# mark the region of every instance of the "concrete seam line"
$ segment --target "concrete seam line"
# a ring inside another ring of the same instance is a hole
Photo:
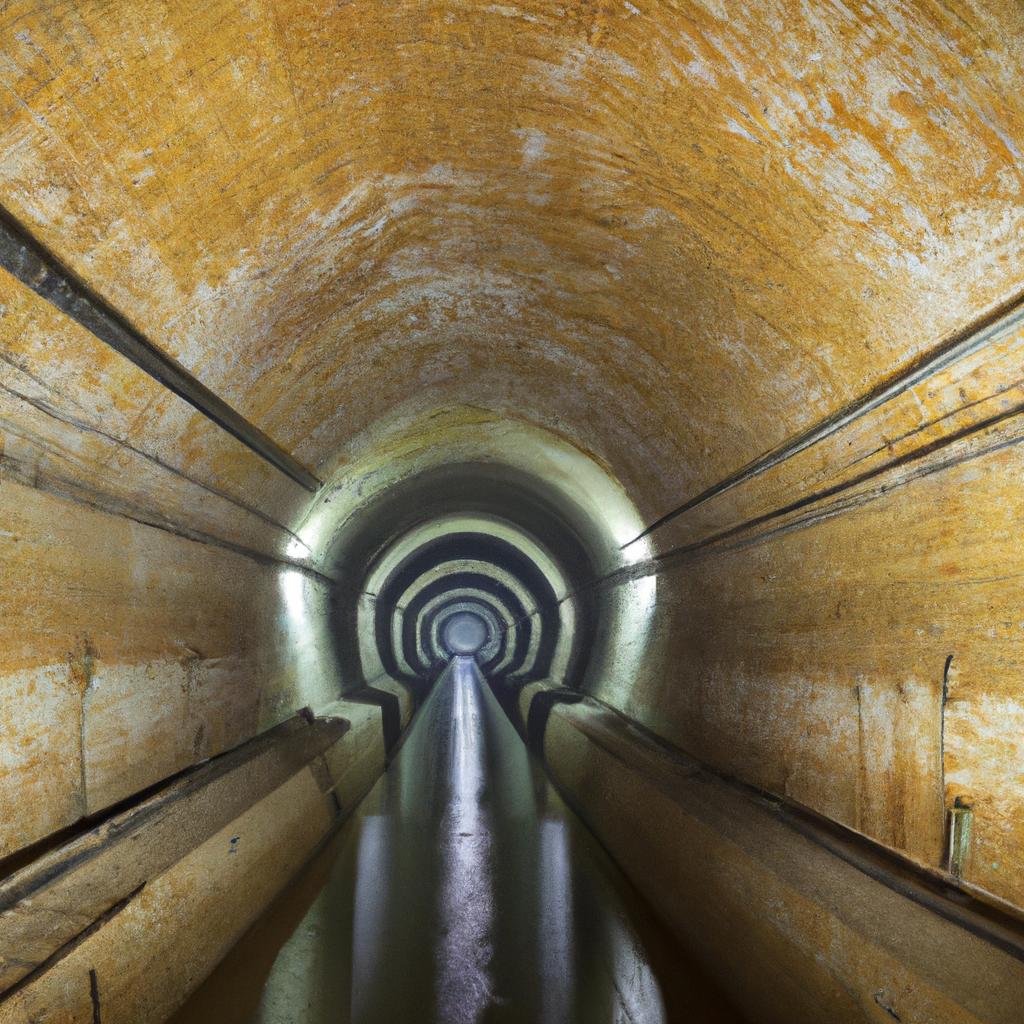
[[[1024,961],[1024,914],[985,891],[960,884],[938,869],[918,863],[906,854],[817,811],[727,773],[695,757],[608,702],[583,693],[581,702],[612,716],[623,732],[618,748],[613,742],[603,742],[596,730],[577,720],[572,726],[630,770],[650,778],[653,784],[672,797],[674,788],[665,773],[656,774],[640,760],[627,760],[622,753],[622,746],[631,751],[646,749],[654,756],[672,761],[689,779],[715,782],[760,807],[777,821],[891,891],[967,931],[1018,960]]]
[[[97,813],[78,821],[52,839],[38,855],[0,879],[0,914],[7,913],[25,901],[32,900],[90,862],[109,853],[111,849],[180,810],[190,801],[214,791],[209,788],[234,773],[251,772],[259,758],[275,758],[251,785],[249,792],[267,794],[349,732],[352,724],[340,717],[316,718],[301,710],[282,722],[205,761],[191,765]],[[161,856],[171,856],[165,843]],[[140,862],[137,854],[132,863]]]
[[[692,509],[718,495],[784,462],[828,437],[954,363],[985,348],[998,336],[1024,324],[1024,293],[1020,293],[969,325],[880,382],[872,389],[825,418],[750,462],[741,468],[655,520],[635,537],[623,544],[622,549],[627,548]]]
[[[66,500],[107,515],[117,516],[134,523],[195,543],[210,545],[262,564],[300,573],[328,584],[337,584],[341,581],[303,563],[280,557],[185,525],[164,515],[160,511],[130,504],[110,494],[92,489],[82,482],[51,474],[31,473],[22,464],[4,453],[0,453],[0,471],[8,472],[12,481],[22,486]]]
[[[955,444],[1015,418],[1024,417],[1024,403],[1019,403],[983,420],[891,460],[852,479],[803,497],[785,506],[774,509],[690,543],[671,548],[646,560],[619,568],[580,587],[562,600],[574,598],[587,591],[615,585],[658,573],[686,561],[709,557],[717,552],[737,550],[845,513],[891,493],[897,487],[1019,444],[1024,443],[1024,431],[971,452],[908,470],[905,477],[892,484],[883,484],[817,511],[812,507],[897,470],[921,462]],[[752,533],[759,527],[805,509],[812,509],[802,516],[760,533]]]
[[[0,391],[14,399],[30,406],[42,414],[75,430],[94,435],[112,443],[120,449],[138,457],[185,482],[235,506],[239,509],[260,519],[267,524],[285,532],[293,539],[307,547],[299,536],[286,526],[258,508],[214,485],[192,476],[163,459],[132,444],[128,441],[77,418],[66,414],[44,400],[24,394],[13,388],[0,384]],[[0,361],[14,365],[12,360],[0,351]]]
[[[31,984],[61,961],[65,959],[95,933],[111,920],[127,908],[132,901],[146,887],[144,882],[138,886],[126,896],[115,903],[79,932],[56,950],[53,954],[0,995],[1,1007],[17,994]]]
[[[184,400],[251,450],[308,491],[316,492],[322,482],[292,455],[195,377],[176,360],[153,343],[31,234],[5,209],[0,206],[0,266],[45,300],[73,319],[103,342],[136,365],[164,387]]]

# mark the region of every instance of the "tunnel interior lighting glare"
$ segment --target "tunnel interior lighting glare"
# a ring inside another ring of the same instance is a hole
[[[299,559],[309,556],[312,548],[297,536],[292,536],[289,540],[286,549],[286,556],[290,559]]]
[[[286,612],[290,621],[300,628],[306,624],[306,610],[304,602],[304,592],[305,578],[303,573],[297,570],[288,569],[281,572],[279,578],[279,585],[282,595]]]

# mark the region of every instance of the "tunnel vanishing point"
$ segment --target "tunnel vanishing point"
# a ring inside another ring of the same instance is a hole
[[[1024,7],[1016,0],[420,0],[207,0],[7,0],[0,16],[0,1024],[159,1024],[165,1022],[745,1021],[754,1024],[1023,1024],[1024,988]]]

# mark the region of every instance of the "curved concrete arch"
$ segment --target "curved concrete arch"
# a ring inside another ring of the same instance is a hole
[[[568,545],[546,545],[538,533],[564,517],[576,537],[584,540],[597,573],[643,559],[645,553],[621,549],[643,529],[644,521],[619,482],[588,454],[556,434],[529,422],[491,414],[484,410],[455,407],[426,413],[412,408],[407,418],[395,415],[381,430],[368,431],[356,440],[359,454],[338,471],[336,480],[323,487],[296,527],[295,555],[305,551],[321,552],[326,564],[340,553],[357,547],[352,538],[371,509],[397,500],[410,485],[420,494],[421,513],[411,518],[408,508],[385,513],[379,533],[391,540],[416,527],[428,529],[437,516],[451,515],[450,489],[461,465],[469,470],[468,479],[484,485],[480,495],[465,494],[461,516],[511,522],[517,534],[535,535],[537,543],[566,555]],[[516,507],[515,492],[526,494],[533,487],[550,503],[541,519],[516,513],[509,521],[502,511]],[[509,496],[492,503],[490,496],[499,497],[503,480],[513,484]],[[421,438],[428,428],[433,441],[425,447]]]
[[[20,0],[0,6],[0,809],[0,1007],[13,1021],[163,1021],[354,808],[392,757],[429,746],[401,742],[420,705],[449,746],[472,752],[473,730],[444,730],[438,711],[500,706],[633,886],[753,1021],[846,1024],[883,1020],[1018,1024],[1024,1004],[1024,696],[1021,691],[1024,266],[1024,12],[1013,0],[498,2],[170,4]],[[527,947],[586,887],[553,884],[578,852],[543,814],[511,844],[539,837],[528,877],[546,883]],[[436,689],[447,617],[475,606],[499,626],[486,688],[467,656]],[[363,863],[413,860],[378,820],[355,843]],[[627,965],[638,949],[609,926],[581,942]],[[547,979],[593,961],[528,952]],[[524,1019],[573,1019],[577,1008],[541,998]],[[466,756],[448,781],[477,783],[494,762]],[[465,948],[521,952],[505,933]],[[484,993],[486,964],[462,971]],[[438,863],[460,865],[456,842]]]
[[[525,529],[496,515],[482,514],[473,515],[450,513],[432,519],[405,532],[375,560],[367,576],[366,587],[376,592],[390,573],[403,561],[424,545],[448,536],[462,534],[482,534],[492,537],[518,549],[545,574],[559,599],[566,595],[569,585],[558,559]]]
[[[467,541],[482,547],[499,562],[499,552],[505,551],[505,559],[519,560],[520,574],[528,567],[533,586],[546,592],[523,604],[527,617],[534,614],[534,608],[540,607],[543,622],[538,622],[538,634],[547,628],[556,633],[557,656],[543,658],[546,665],[556,661],[560,671],[564,671],[571,657],[572,646],[576,639],[574,602],[563,599],[567,593],[565,576],[555,560],[532,538],[510,524],[492,516],[449,516],[407,533],[379,559],[368,577],[368,589],[374,590],[378,638],[383,642],[381,609],[393,602],[402,602],[402,597],[388,597],[389,581],[409,559],[419,559],[421,565],[430,562],[430,550],[440,551],[455,544],[464,551]],[[399,652],[402,632],[400,611],[390,624],[390,648]],[[414,667],[403,652],[394,661],[392,671],[403,673],[414,672]],[[422,642],[418,641],[418,654],[423,658]],[[384,654],[384,666],[393,660]]]
[[[498,629],[496,621],[490,613],[489,607],[481,602],[467,601],[457,603],[440,612],[430,627],[431,639],[431,646],[441,658],[457,653],[472,653],[481,667],[490,666],[501,653],[501,639],[497,634]],[[469,651],[464,642],[453,645],[449,630],[453,628],[453,621],[465,616],[474,616],[482,622],[484,631],[479,643]]]
[[[471,606],[480,608],[487,618],[491,635],[486,649],[488,658],[505,649],[507,645],[511,620],[508,610],[502,607],[497,599],[478,588],[460,588],[435,596],[425,604],[419,615],[416,633],[417,653],[424,659],[443,659],[439,633],[439,620],[450,608],[465,610]]]
[[[478,614],[470,609],[458,612],[454,612],[445,619],[442,633],[445,649],[450,656],[476,656],[489,638],[490,634],[487,622]]]
[[[480,562],[459,562],[445,563],[442,570],[419,578],[407,593],[407,605],[395,607],[388,616],[378,617],[378,623],[387,622],[392,650],[397,653],[396,663],[414,672],[409,661],[409,654],[420,649],[421,622],[424,606],[449,595],[471,589],[483,589],[492,591],[500,606],[507,609],[516,630],[509,635],[514,647],[521,634],[528,636],[533,631],[527,621],[530,593],[519,585],[517,579],[510,574],[493,571],[491,566],[484,564],[482,572]],[[429,588],[430,597],[418,602],[419,595]],[[385,663],[392,663],[387,653],[382,653]]]
[[[492,594],[477,588],[461,588],[460,590],[439,595],[426,604],[421,613],[421,629],[417,631],[421,654],[426,657],[428,649],[423,643],[423,629],[429,630],[429,651],[435,653],[440,650],[436,636],[440,614],[447,607],[460,608],[472,602],[483,609],[489,617],[493,635],[490,644],[493,649],[488,648],[483,660],[492,666],[496,657],[504,654],[510,638],[514,638],[515,625],[510,612]]]
[[[459,589],[483,589],[492,591],[515,618],[517,628],[510,638],[509,649],[518,664],[528,664],[535,658],[539,647],[539,630],[533,628],[528,616],[530,594],[512,574],[502,573],[488,566],[489,571],[481,572],[476,562],[444,563],[444,570],[433,578],[420,578],[415,586],[407,593],[409,602],[392,617],[392,634],[406,652],[414,649],[423,606],[435,597]]]
[[[393,569],[379,590],[375,610],[377,635],[382,643],[389,643],[395,650],[401,641],[406,608],[424,586],[431,585],[446,575],[463,570],[478,571],[499,581],[517,596],[525,616],[536,610],[545,619],[557,618],[557,601],[550,583],[538,567],[517,548],[482,534],[447,534],[419,547]],[[462,557],[455,559],[445,558],[449,551],[458,551]]]

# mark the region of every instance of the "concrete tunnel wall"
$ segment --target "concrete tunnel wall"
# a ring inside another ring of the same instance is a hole
[[[1024,894],[1024,699],[1021,695],[1021,500],[1022,12],[1015,3],[891,3],[872,8],[639,3],[620,5],[306,6],[9,4],[0,15],[0,509],[0,808],[0,1020],[90,1020],[98,997],[107,1021],[172,1010],[371,784],[423,692],[414,672],[388,670],[365,581],[411,533],[457,513],[481,531],[518,531],[559,600],[510,625],[498,692],[572,804],[754,1020],[1018,1021]],[[953,877],[947,859],[948,814],[958,800],[972,809],[971,853]],[[478,572],[454,598],[485,589],[499,619],[508,602]]]

